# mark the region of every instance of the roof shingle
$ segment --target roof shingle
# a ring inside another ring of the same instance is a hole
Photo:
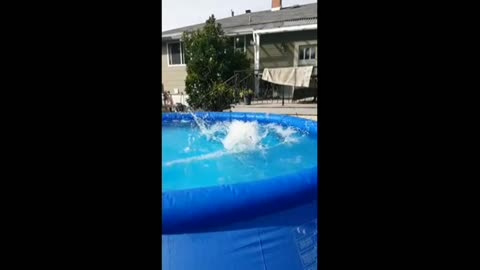
[[[244,14],[217,20],[217,21],[222,27],[226,33],[233,32],[240,29],[245,29],[254,30],[274,28],[278,27],[300,25],[313,24],[317,24],[317,3],[282,8],[281,10],[275,11],[270,10]],[[162,37],[174,34],[180,34],[186,31],[191,31],[196,30],[204,26],[204,23],[175,29],[162,32]]]

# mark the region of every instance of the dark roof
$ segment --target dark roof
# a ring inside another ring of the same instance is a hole
[[[227,33],[243,29],[253,30],[266,29],[288,26],[312,24],[317,24],[317,3],[311,3],[313,4],[299,5],[289,7],[285,7],[277,11],[273,11],[269,10],[250,13],[238,15],[222,19],[218,19],[217,22],[220,23],[225,32]],[[162,36],[185,32],[199,29],[199,28],[203,27],[204,23],[195,25],[174,29],[162,32]]]

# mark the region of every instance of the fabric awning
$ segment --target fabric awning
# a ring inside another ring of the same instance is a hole
[[[299,87],[309,87],[310,83],[310,79],[313,71],[313,66],[304,66],[300,67],[278,68],[265,68],[263,72],[262,79],[269,82],[282,85],[294,86]]]

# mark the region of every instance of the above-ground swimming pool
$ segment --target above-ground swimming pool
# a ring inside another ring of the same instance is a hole
[[[162,266],[166,269],[309,269],[317,269],[317,122],[282,115],[242,113],[168,113],[162,115],[162,260]]]

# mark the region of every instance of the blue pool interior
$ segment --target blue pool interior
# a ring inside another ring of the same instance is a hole
[[[269,124],[258,124],[258,129],[254,135],[265,136],[258,141],[253,150],[236,153],[226,150],[223,143],[228,135],[228,128],[229,122],[221,123],[222,128],[209,137],[204,135],[194,121],[164,123],[162,127],[162,187],[164,191],[195,188],[260,180],[291,173],[300,170],[317,167],[317,142],[316,138],[299,129]],[[206,123],[207,127],[212,127],[215,123]],[[241,121],[241,125],[247,121]]]

